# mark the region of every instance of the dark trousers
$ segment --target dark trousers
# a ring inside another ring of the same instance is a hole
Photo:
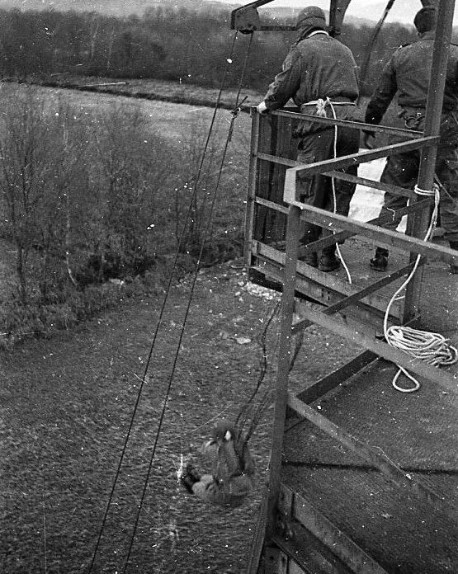
[[[441,183],[439,214],[441,226],[445,233],[444,238],[451,242],[458,242],[458,114],[453,111],[448,111],[442,113],[440,128],[440,141],[437,151],[435,170],[436,175]],[[412,190],[417,182],[420,160],[419,150],[409,152],[395,155],[389,157],[381,177],[381,182],[395,185]],[[384,202],[380,215],[390,218],[389,224],[383,226],[391,230],[395,230],[399,224],[401,218],[395,216],[393,211],[403,207],[408,203],[408,198],[395,196],[387,192],[384,197]],[[407,128],[424,131],[424,114],[420,113],[415,109],[405,108],[402,113]]]
[[[335,128],[322,129],[306,135],[300,140],[297,160],[305,164],[317,162],[349,154],[357,153],[359,149],[359,130],[344,128],[338,126],[335,149],[334,151]],[[331,178],[321,175],[317,175],[299,182],[298,194],[300,201],[306,204],[343,215],[348,215],[351,201],[357,184],[340,180],[334,179],[335,199]],[[318,240],[321,235],[329,234],[329,232],[314,224],[305,221],[303,229],[302,243],[308,243]],[[341,170],[346,173],[357,175],[357,165]]]
[[[444,230],[446,240],[454,242],[458,241],[458,150],[454,147],[439,146],[435,168],[436,174],[442,185],[440,196],[440,203],[439,210],[441,226]],[[413,189],[417,181],[420,160],[419,153],[416,149],[415,151],[395,155],[389,157],[381,177],[382,182],[406,188]],[[389,223],[383,226],[388,229],[395,230],[400,222],[401,218],[394,215],[394,211],[407,205],[408,198],[393,195],[386,191],[384,198],[384,203],[381,210],[380,215],[389,218]]]

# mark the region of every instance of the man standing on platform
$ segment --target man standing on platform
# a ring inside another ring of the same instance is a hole
[[[349,120],[354,119],[355,103],[359,95],[356,63],[349,48],[330,36],[327,30],[325,14],[319,7],[309,6],[300,12],[297,22],[298,38],[291,48],[283,64],[282,70],[275,78],[264,99],[257,108],[261,114],[283,107],[291,97],[303,113]],[[359,130],[339,127],[307,120],[302,121],[295,133],[298,140],[298,161],[307,164],[359,152]],[[354,183],[317,175],[300,182],[298,198],[301,202],[344,215],[348,215],[351,200],[356,187]],[[336,270],[340,265],[340,261],[336,256],[336,244],[323,249],[319,262],[316,252],[307,253],[301,260],[326,272]],[[319,226],[306,222],[301,243],[307,244],[318,240],[322,232]],[[356,175],[358,167],[352,166],[343,171]]]
[[[431,71],[436,19],[436,10],[432,5],[421,9],[415,17],[414,22],[419,38],[416,42],[400,47],[393,55],[383,70],[378,86],[366,108],[365,123],[379,124],[390,103],[396,94],[401,111],[399,115],[403,118],[407,128],[424,132],[425,118],[425,111]],[[437,150],[436,167],[436,175],[441,184],[440,210],[439,210],[441,225],[452,249],[458,250],[458,46],[451,45],[449,55],[440,129],[440,142]],[[405,188],[413,189],[418,177],[420,153],[416,150],[389,156],[381,178],[382,182]],[[384,197],[384,204],[379,215],[392,218],[384,227],[390,230],[395,230],[402,219],[395,215],[395,211],[407,205],[408,198],[394,195],[387,192]],[[388,248],[377,247],[375,255],[370,261],[371,268],[377,271],[385,271],[388,264]],[[368,132],[363,136],[364,146],[371,148],[373,134]],[[450,271],[458,275],[458,265],[451,264]]]

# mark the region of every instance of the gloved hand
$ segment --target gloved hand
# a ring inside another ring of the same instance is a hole
[[[374,137],[375,137],[373,132],[363,132],[363,147],[369,149],[373,149],[374,147]]]
[[[264,101],[262,101],[257,107],[257,109],[258,113],[262,115],[266,115],[269,111]]]

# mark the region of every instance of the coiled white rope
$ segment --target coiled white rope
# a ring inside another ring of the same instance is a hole
[[[416,358],[424,360],[428,364],[439,367],[454,364],[458,359],[458,350],[450,344],[449,340],[439,334],[415,329],[405,326],[388,326],[388,320],[390,309],[394,301],[400,298],[399,294],[406,288],[417,270],[421,258],[418,254],[412,270],[404,282],[393,295],[387,307],[384,318],[384,335],[388,344],[401,350]],[[399,392],[408,393],[417,391],[420,387],[419,381],[405,369],[398,365],[398,370],[392,382],[393,387]],[[440,197],[439,187],[435,183],[432,191],[419,189],[417,185],[414,190],[420,196],[430,196],[434,195],[435,203],[429,227],[424,240],[429,241],[433,234],[437,220]],[[413,382],[413,387],[400,387],[397,382],[401,372]]]

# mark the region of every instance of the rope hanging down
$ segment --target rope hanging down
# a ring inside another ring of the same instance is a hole
[[[316,102],[316,115],[319,117],[327,117],[326,108],[328,106],[330,107],[334,120],[338,120],[335,109],[335,105],[355,105],[348,102],[332,102],[328,96],[326,99],[319,98]],[[348,267],[342,254],[338,243],[336,243],[336,250],[338,254],[347,275],[348,283],[352,285],[352,278]],[[337,214],[337,200],[336,193],[335,178],[331,176],[331,182],[333,198],[333,213]],[[337,149],[338,127],[336,123],[333,127],[334,131],[333,150],[333,157],[337,159]],[[335,230],[331,233],[335,234]],[[315,102],[309,102],[314,104]]]
[[[223,78],[214,107],[212,118],[196,176],[183,228],[179,240],[173,263],[152,341],[130,421],[106,507],[98,536],[87,574],[91,574],[93,570],[103,534],[105,528],[122,466],[126,453],[147,375],[160,329],[163,324],[163,318],[179,256],[180,250],[186,236],[187,227],[191,220],[194,209],[194,203],[197,196],[198,187],[201,177],[204,163],[218,110],[232,58],[238,33],[235,33],[233,40],[230,56],[227,60]],[[238,114],[234,112],[229,129],[229,133],[224,150],[214,195],[201,246],[195,269],[194,278],[191,287],[190,295],[176,351],[168,386],[162,408],[155,440],[144,486],[123,571],[124,574],[127,569],[138,525],[140,513],[142,508],[149,479],[164,418],[176,366],[186,323],[190,308],[193,292],[200,267],[204,247],[208,232],[211,228],[213,209],[230,138],[233,130],[233,123]],[[234,110],[238,110],[240,106],[239,99],[248,58],[248,54],[252,43],[251,38],[249,44],[237,95]],[[205,208],[205,199],[201,210]]]
[[[458,359],[458,350],[451,345],[449,341],[439,334],[415,329],[405,326],[388,326],[389,311],[394,301],[398,299],[400,294],[407,286],[413,277],[420,263],[421,255],[417,255],[413,269],[407,278],[391,298],[385,313],[384,322],[384,335],[388,344],[401,350],[415,358],[424,360],[428,364],[438,367],[454,364]],[[420,383],[404,368],[398,365],[398,370],[392,382],[393,387],[400,392],[409,393],[417,391],[420,387]],[[415,186],[415,194],[423,196],[434,196],[435,201],[430,223],[424,241],[429,241],[432,237],[437,221],[440,198],[439,187],[434,183],[433,191],[423,190]],[[414,383],[412,387],[401,387],[396,383],[402,373]]]

